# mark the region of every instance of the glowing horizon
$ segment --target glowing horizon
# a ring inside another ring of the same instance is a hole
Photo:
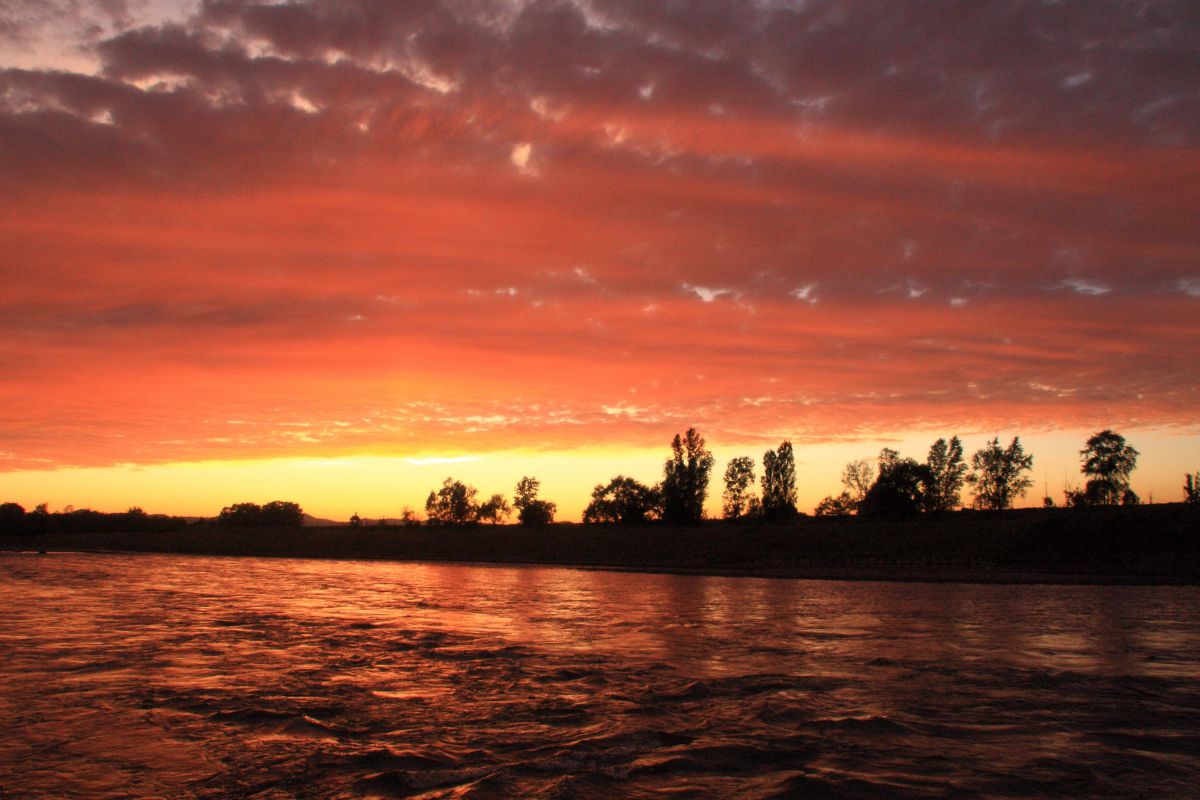
[[[836,490],[841,465],[897,441],[903,454],[922,460],[933,438],[960,434],[969,453],[993,435],[1023,437],[1057,500],[1086,434],[1113,427],[1143,452],[1135,490],[1174,500],[1184,472],[1200,467],[1200,227],[1200,70],[1196,22],[1164,5],[979,3],[969,9],[932,9],[918,2],[735,3],[672,7],[617,0],[342,3],[221,1],[16,6],[0,11],[0,275],[1,279],[0,500],[120,509],[119,496],[153,511],[206,515],[239,500],[293,499],[318,516],[392,516],[423,503],[430,469],[476,479],[486,497],[537,471],[564,518],[576,518],[592,486],[621,471],[656,482],[670,436],[694,424],[718,454],[715,492],[724,460],[792,440],[802,461],[801,510]],[[309,496],[291,496],[280,464],[326,463]],[[422,458],[478,458],[444,465],[407,463]],[[387,464],[404,487],[387,497]]]
[[[27,510],[44,501],[52,511],[71,506],[115,513],[136,505],[151,513],[213,518],[223,507],[238,502],[296,501],[313,517],[345,522],[355,512],[365,519],[400,518],[405,507],[424,518],[424,499],[449,476],[476,487],[481,502],[496,492],[511,500],[515,483],[526,474],[541,481],[540,498],[557,503],[557,521],[579,521],[593,486],[622,473],[652,485],[660,481],[668,447],[657,448],[585,449],[568,452],[509,451],[459,456],[357,456],[197,462],[0,473],[0,489],[6,501],[19,501]],[[934,436],[914,434],[902,439],[880,440],[872,452],[865,441],[802,447],[796,451],[798,508],[809,515],[823,496],[839,494],[841,469],[849,460],[875,457],[884,445],[923,462]],[[1142,453],[1131,484],[1145,503],[1180,501],[1184,475],[1195,470],[1191,456],[1172,433],[1142,431],[1128,439]],[[1057,433],[1020,437],[1027,453],[1034,454],[1033,488],[1014,504],[1018,507],[1040,506],[1044,495],[1063,505],[1063,490],[1083,485],[1078,452],[1087,434]],[[756,477],[761,475],[761,451],[719,443],[710,447],[716,457],[705,510],[710,518],[719,518],[724,467],[730,458],[747,454],[755,460]],[[963,437],[966,459],[993,436],[977,434]],[[972,493],[966,488],[962,498],[968,507]],[[1011,436],[996,433],[1006,445]],[[161,507],[148,504],[146,497],[161,503]]]

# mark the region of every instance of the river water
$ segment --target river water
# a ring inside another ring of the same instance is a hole
[[[416,798],[1197,797],[1200,787],[1200,588],[859,583],[632,574],[561,569],[143,555],[3,554],[0,562],[0,798]]]

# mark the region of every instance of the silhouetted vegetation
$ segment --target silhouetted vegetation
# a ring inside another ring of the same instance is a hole
[[[494,494],[486,501],[479,506],[478,515],[479,522],[486,522],[494,525],[506,522],[511,514],[512,509],[507,500],[502,494]]]
[[[673,456],[664,463],[664,475],[661,487],[663,517],[665,521],[677,524],[687,524],[698,523],[703,517],[709,477],[714,461],[712,454],[705,447],[705,441],[695,428],[689,428],[682,439],[677,433],[671,444]]]
[[[557,508],[555,503],[539,499],[537,496],[540,489],[540,481],[533,477],[524,476],[518,482],[515,488],[513,505],[518,513],[518,519],[522,525],[533,526],[542,526],[552,523]]]
[[[856,511],[874,482],[876,473],[875,466],[870,459],[858,459],[847,463],[843,470],[841,478],[842,483],[845,488],[843,494],[847,496]]]
[[[838,496],[827,496],[819,503],[814,512],[817,516],[828,517],[844,517],[857,513],[863,501],[875,480],[875,466],[869,459],[859,459],[846,463],[841,478],[844,489]]]
[[[925,465],[928,471],[928,478],[923,505],[925,511],[936,513],[949,511],[961,506],[961,491],[967,478],[968,468],[963,459],[963,450],[961,442],[957,436],[952,436],[948,443],[944,438],[937,439],[932,445]]]
[[[1032,480],[1025,474],[1032,469],[1033,456],[1025,454],[1018,437],[1014,437],[1008,448],[1000,448],[998,436],[972,456],[972,472],[965,480],[975,488],[975,506],[982,509],[999,510],[1010,508],[1016,498],[1024,495],[1032,484]]]
[[[646,486],[633,478],[617,475],[606,485],[598,485],[593,489],[591,501],[583,513],[583,522],[588,523],[618,523],[627,525],[642,523],[654,518],[661,517],[662,497],[659,489]]]
[[[25,521],[26,513],[24,507],[16,503],[6,502],[0,505],[0,535],[22,533],[25,529]]]
[[[30,535],[37,536],[54,533],[93,532],[100,533],[118,531],[143,532],[162,532],[188,526],[188,519],[163,515],[150,515],[136,506],[124,512],[108,513],[69,507],[61,512],[51,513],[44,504],[40,504],[32,511],[27,513],[18,503],[7,502],[0,505],[0,535],[15,536]]]
[[[878,476],[859,505],[859,514],[867,518],[898,518],[911,517],[925,510],[927,493],[932,480],[931,471],[927,465],[921,464],[910,458],[901,458],[898,452],[886,447],[879,455]]]
[[[301,507],[294,502],[276,500],[261,506],[249,502],[237,503],[222,509],[217,518],[217,524],[230,527],[249,527],[274,528],[301,527],[304,517]]]
[[[727,519],[736,520],[749,514],[756,499],[750,489],[755,480],[753,458],[746,456],[739,456],[730,460],[724,474],[724,490],[722,498],[723,517]]]
[[[473,529],[363,526],[359,528],[305,526],[280,537],[258,529],[193,524],[162,532],[116,530],[110,533],[56,531],[44,535],[6,538],[8,548],[110,550],[260,556],[319,557],[584,565],[602,567],[819,578],[909,580],[1200,582],[1200,510],[1192,504],[1172,504],[1074,509],[1019,509],[999,513],[968,510],[896,520],[798,518],[788,525],[750,520],[734,525],[719,520],[692,525],[586,525],[564,523],[538,528],[523,526],[485,526]]]
[[[480,506],[476,500],[478,492],[475,488],[447,476],[439,490],[430,492],[425,505],[427,523],[431,525],[465,525],[478,523],[480,516]]]
[[[1200,504],[1200,471],[1193,474],[1186,474],[1183,488],[1184,494],[1184,502],[1191,504]]]
[[[761,480],[761,505],[763,518],[772,521],[785,521],[797,517],[796,501],[795,462],[791,441],[783,441],[777,450],[767,450],[763,456],[763,474]]]
[[[836,496],[827,496],[821,500],[814,510],[814,514],[819,517],[847,517],[855,514],[858,510],[860,503],[854,500],[847,490]]]
[[[1130,475],[1136,466],[1138,451],[1125,443],[1124,437],[1114,431],[1106,429],[1090,437],[1080,454],[1083,464],[1081,469],[1087,480],[1081,498],[1077,496],[1074,505],[1136,505],[1140,501],[1129,485]]]
[[[434,536],[417,530],[417,516],[406,507],[399,527],[389,527],[386,519],[371,527],[355,513],[349,525],[333,527],[344,539],[261,536],[262,529],[300,528],[305,518],[298,503],[237,503],[223,508],[217,518],[190,525],[185,519],[148,515],[138,507],[115,515],[70,508],[52,514],[44,503],[27,512],[19,503],[0,503],[0,532],[8,545],[84,542],[86,546],[191,552],[226,552],[308,555],[301,542],[319,541],[320,554],[385,553],[400,557],[469,557],[473,560],[513,560],[722,569],[805,571],[812,563],[839,570],[857,564],[961,564],[964,568],[1120,571],[1136,553],[1134,536],[1146,537],[1154,525],[1167,524],[1170,535],[1155,530],[1157,554],[1133,572],[1176,575],[1171,560],[1197,550],[1177,537],[1195,529],[1195,507],[1200,504],[1200,472],[1184,475],[1184,502],[1172,510],[1112,507],[1137,504],[1129,482],[1139,454],[1119,434],[1106,430],[1089,438],[1080,455],[1087,488],[1067,491],[1071,512],[1047,508],[997,515],[959,509],[964,484],[974,487],[976,509],[1006,510],[1029,489],[1033,459],[1015,436],[1006,448],[995,437],[972,456],[969,473],[958,436],[934,440],[925,464],[885,447],[874,464],[865,458],[847,463],[841,477],[843,491],[820,502],[817,517],[842,517],[837,523],[797,520],[794,452],[788,440],[764,454],[760,498],[754,495],[755,462],[745,455],[731,459],[724,474],[723,514],[740,526],[707,526],[704,537],[687,536],[684,529],[701,523],[713,457],[694,428],[673,438],[661,485],[651,487],[623,474],[595,487],[582,521],[632,526],[654,523],[655,536],[597,531],[592,539],[571,534],[564,543],[550,540],[578,528],[553,522],[556,504],[539,498],[540,481],[527,475],[517,482],[512,503],[498,493],[481,503],[476,488],[449,477],[427,498],[427,524],[438,526],[503,525],[514,511],[523,527],[552,526],[552,535],[526,531],[510,541],[478,529],[465,538],[450,528]],[[1085,553],[1078,533],[1085,530],[1102,542],[1095,554]],[[720,530],[747,535],[743,548],[710,532]],[[927,536],[906,520],[919,516],[939,533]],[[1001,540],[1010,532],[1029,552]],[[607,555],[597,543],[606,541],[621,551]],[[175,538],[153,538],[186,528]],[[1031,538],[1035,531],[1061,540]],[[966,545],[952,541],[953,535],[971,539]],[[464,541],[482,537],[478,548]],[[899,531],[908,541],[890,540]],[[848,538],[834,542],[839,530]]]

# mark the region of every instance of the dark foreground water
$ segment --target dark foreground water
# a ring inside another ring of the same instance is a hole
[[[542,569],[130,555],[6,555],[0,561],[0,798],[87,798],[614,797],[1200,797],[1200,588],[935,585],[708,578]]]

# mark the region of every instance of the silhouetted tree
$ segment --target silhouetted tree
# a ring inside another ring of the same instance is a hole
[[[28,533],[38,534],[46,532],[50,530],[51,516],[48,508],[48,504],[43,502],[36,505],[32,511],[28,512],[25,518],[25,528]]]
[[[695,428],[689,428],[682,438],[677,434],[672,441],[672,457],[664,463],[664,476],[661,486],[664,520],[679,524],[697,524],[703,517],[709,477],[715,459],[705,447],[705,441]]]
[[[850,516],[858,510],[860,503],[856,501],[848,491],[844,491],[837,496],[825,496],[813,511],[815,515],[821,517],[839,517]]]
[[[1186,474],[1183,488],[1184,494],[1184,502],[1195,504],[1200,503],[1200,470],[1193,474]]]
[[[843,494],[848,496],[852,505],[852,511],[856,511],[875,480],[875,468],[870,459],[858,459],[847,463],[843,470],[841,481],[846,490]]]
[[[1130,491],[1129,482],[1130,474],[1136,466],[1138,451],[1126,444],[1124,437],[1113,431],[1107,429],[1093,435],[1087,440],[1085,449],[1079,452],[1083,462],[1081,470],[1088,479],[1084,489],[1084,497],[1087,505],[1137,504],[1137,496]]]
[[[592,499],[583,514],[583,522],[588,523],[613,523],[632,524],[644,522],[661,512],[662,498],[659,489],[649,487],[632,478],[619,475],[612,479],[608,485],[597,485],[592,492]]]
[[[219,525],[234,527],[300,527],[303,523],[303,512],[300,506],[293,502],[275,500],[261,506],[251,502],[233,504],[222,509],[217,519]]]
[[[287,501],[275,500],[264,505],[261,510],[262,524],[269,527],[300,527],[303,523],[303,511],[299,504]]]
[[[435,525],[443,524],[464,525],[477,522],[479,517],[479,506],[476,500],[477,492],[475,488],[447,476],[441,487],[435,492],[431,491],[426,502],[425,509],[428,524]]]
[[[754,469],[754,460],[747,456],[739,456],[730,460],[724,474],[723,514],[726,519],[735,520],[746,515],[751,499],[750,488],[755,480]]]
[[[513,506],[518,510],[518,520],[524,525],[535,526],[548,524],[553,522],[556,504],[552,502],[538,499],[537,495],[540,488],[540,481],[533,477],[525,476],[520,479],[515,488]]]
[[[973,485],[975,494],[974,505],[979,508],[997,510],[1009,508],[1017,497],[1023,496],[1034,482],[1024,474],[1032,469],[1033,456],[1025,454],[1017,436],[1007,448],[1001,448],[997,436],[983,448],[977,451],[972,458],[972,474],[967,477],[967,482]]]
[[[233,527],[260,527],[263,521],[262,507],[257,504],[249,502],[243,502],[224,507],[218,515],[217,524]]]
[[[898,518],[916,515],[925,508],[927,491],[931,481],[931,474],[927,465],[920,464],[911,458],[901,458],[898,452],[886,447],[880,454],[878,476],[859,505],[858,514],[865,517],[877,517]]]
[[[925,510],[931,512],[943,512],[952,510],[961,505],[961,491],[967,477],[968,467],[964,462],[962,444],[957,436],[953,436],[948,443],[943,437],[934,442],[930,449],[926,464],[929,474],[929,480],[925,498]]]
[[[768,450],[763,455],[763,474],[761,480],[761,492],[762,514],[767,520],[787,520],[797,515],[796,502],[795,463],[791,441],[783,441],[776,451]]]
[[[506,521],[510,515],[512,510],[505,497],[500,494],[493,494],[487,501],[479,506],[478,517],[481,522],[487,522],[496,525]]]
[[[26,512],[23,506],[13,502],[0,503],[0,534],[16,534],[24,532]]]

